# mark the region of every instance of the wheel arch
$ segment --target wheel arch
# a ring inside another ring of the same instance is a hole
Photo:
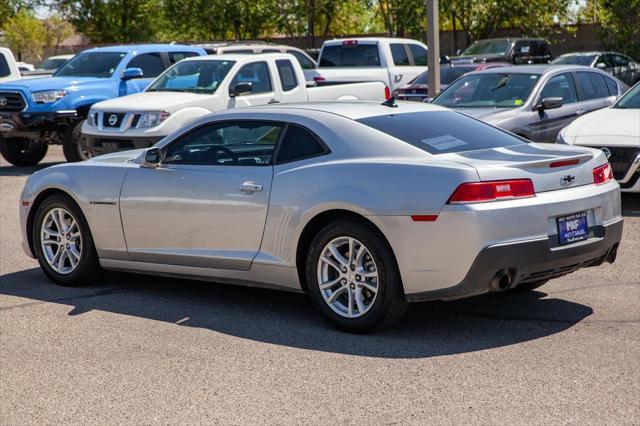
[[[80,209],[79,205],[73,196],[68,192],[62,189],[55,187],[49,188],[42,191],[34,198],[26,220],[26,230],[27,240],[31,253],[35,258],[35,249],[33,245],[33,226],[36,213],[42,203],[49,197],[57,194],[65,196],[74,202]]]
[[[330,209],[318,213],[306,223],[298,239],[296,249],[296,267],[301,287],[303,291],[307,292],[306,272],[306,261],[311,242],[322,228],[331,222],[343,219],[351,219],[359,221],[369,226],[382,237],[383,240],[390,250],[397,268],[399,268],[395,253],[389,241],[378,225],[366,217],[353,211],[344,209]]]

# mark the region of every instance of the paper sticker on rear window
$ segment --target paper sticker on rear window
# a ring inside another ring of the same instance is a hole
[[[430,146],[440,151],[447,150],[456,147],[467,145],[467,143],[451,135],[444,135],[444,136],[422,139],[421,142]]]

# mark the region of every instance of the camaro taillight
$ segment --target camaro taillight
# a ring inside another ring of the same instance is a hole
[[[474,203],[508,199],[530,197],[535,196],[533,184],[530,179],[519,179],[515,180],[509,180],[463,183],[454,192],[448,202],[452,204],[463,203]]]
[[[613,179],[613,175],[612,168],[608,162],[604,164],[593,169],[594,184],[598,185],[606,183]]]

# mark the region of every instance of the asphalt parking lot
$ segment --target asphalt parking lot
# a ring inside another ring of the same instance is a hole
[[[640,413],[640,196],[624,196],[625,229],[617,263],[583,270],[557,280],[529,294],[502,294],[446,303],[434,302],[413,305],[405,321],[395,329],[367,335],[351,335],[332,330],[312,308],[305,295],[215,284],[114,273],[104,282],[89,288],[63,288],[48,282],[36,263],[21,251],[18,224],[18,198],[27,175],[35,169],[16,169],[0,159],[0,424],[66,423],[85,424],[141,423],[148,424],[348,423],[523,424],[637,424]],[[51,148],[44,165],[64,160],[59,147]]]

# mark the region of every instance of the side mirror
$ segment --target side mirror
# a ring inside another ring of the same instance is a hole
[[[560,108],[563,104],[563,98],[559,97],[549,97],[542,99],[542,101],[536,107],[539,112],[546,110]]]
[[[253,89],[252,88],[252,84],[247,82],[248,83],[239,83],[235,85],[235,87],[229,89],[229,95],[231,98],[251,93]]]
[[[126,81],[132,79],[139,78],[143,77],[143,72],[141,68],[128,68],[122,73],[121,80]]]
[[[607,68],[606,64],[602,62],[599,62],[594,66],[598,69],[603,70]]]
[[[147,168],[157,168],[161,163],[162,158],[162,154],[160,149],[156,147],[151,147],[144,151],[143,156],[142,162],[141,166]]]

